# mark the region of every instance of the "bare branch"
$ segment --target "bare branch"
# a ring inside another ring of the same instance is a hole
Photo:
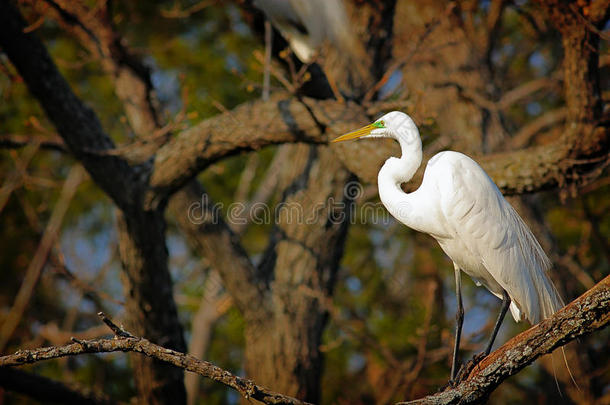
[[[134,336],[120,327],[113,323],[103,312],[99,312],[98,315],[101,319],[114,333],[117,337],[133,338]]]
[[[253,381],[239,377],[209,362],[200,360],[192,356],[169,349],[152,343],[146,339],[132,335],[116,325],[101,312],[100,317],[115,333],[115,337],[111,339],[82,340],[74,339],[74,343],[61,346],[54,346],[28,350],[21,350],[11,355],[0,357],[0,367],[15,366],[34,363],[45,360],[88,353],[103,353],[120,351],[127,352],[135,352],[201,375],[223,384],[236,390],[246,399],[252,398],[267,404],[307,404],[300,400],[277,393],[255,384]]]
[[[507,109],[523,99],[532,95],[532,94],[544,89],[555,87],[560,83],[556,79],[543,77],[538,79],[532,80],[518,86],[504,93],[501,98],[497,103],[497,108],[501,110]]]
[[[516,336],[485,358],[471,370],[468,376],[455,387],[415,401],[404,402],[401,404],[468,404],[482,402],[507,378],[517,373],[538,358],[579,337],[605,327],[610,321],[610,276],[608,276],[580,297],[549,318]]]
[[[22,184],[26,169],[34,156],[39,149],[40,145],[39,141],[36,140],[26,148],[21,159],[15,159],[15,170],[7,176],[0,188],[0,212],[2,212],[5,206],[14,190]]]
[[[214,5],[218,0],[204,0],[195,4],[184,9],[179,9],[179,2],[175,2],[171,9],[161,10],[161,15],[166,18],[179,19],[183,18],[187,18],[194,14],[199,12],[206,8]]]
[[[560,123],[565,120],[568,111],[564,108],[561,108],[552,110],[545,113],[520,128],[518,132],[510,139],[510,143],[513,148],[521,148],[528,145],[527,144],[531,141],[534,136],[544,129]]]
[[[4,135],[0,135],[0,148],[12,149],[23,148],[35,142],[39,144],[41,149],[56,150],[56,151],[65,152],[67,151],[66,147],[63,141],[58,137],[49,138],[48,136],[30,135],[10,135],[6,134]]]

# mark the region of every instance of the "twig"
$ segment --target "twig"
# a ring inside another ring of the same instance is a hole
[[[203,10],[208,7],[212,6],[218,1],[214,0],[204,0],[195,4],[184,9],[180,9],[178,1],[176,2],[172,8],[166,10],[162,9],[160,13],[163,17],[168,18],[176,19],[187,18],[196,13]]]
[[[542,77],[544,78],[535,79],[524,83],[512,89],[505,92],[497,102],[497,110],[506,110],[518,102],[543,89],[555,87],[559,84],[559,80],[552,78]]]
[[[133,338],[136,336],[134,336],[120,327],[115,324],[108,318],[106,316],[103,312],[98,312],[98,315],[105,324],[114,332],[116,336],[120,337],[129,338]]]
[[[0,188],[0,213],[3,210],[11,195],[16,188],[20,186],[26,173],[26,170],[30,162],[40,147],[40,141],[35,141],[26,148],[21,159],[15,157],[15,170],[7,176],[7,177]]]
[[[0,148],[7,149],[14,149],[23,148],[35,142],[39,143],[41,149],[55,150],[62,152],[68,152],[63,140],[57,136],[53,136],[51,139],[47,136],[31,135],[18,135],[4,134],[0,136]]]
[[[80,290],[84,294],[94,301],[97,305],[101,305],[102,300],[108,301],[120,306],[126,305],[123,301],[116,298],[100,289],[93,287],[94,282],[92,281],[88,282],[80,279],[70,268],[68,268],[61,254],[51,252],[51,255],[49,259],[54,271],[60,276],[64,278],[72,284],[76,288]]]
[[[454,387],[418,400],[399,403],[402,404],[466,404],[484,402],[488,397],[504,380],[520,371],[539,357],[550,352],[574,339],[604,327],[610,322],[610,276],[607,276],[594,287],[577,299],[547,319],[515,337],[485,358],[471,370],[464,380]]]
[[[71,26],[75,26],[79,27],[96,46],[98,51],[102,55],[103,53],[101,44],[97,36],[81,21],[77,15],[73,14],[67,10],[63,8],[53,0],[45,0],[45,2],[51,6],[60,16],[63,21]]]
[[[75,335],[80,339],[91,339],[103,336],[107,334],[107,327],[104,325],[96,325],[86,330],[77,332],[68,330],[61,330],[55,322],[54,322],[41,326],[38,332],[38,336],[48,341],[52,344],[57,345],[64,344],[72,339]]]
[[[127,352],[136,352],[189,371],[196,373],[237,390],[245,399],[252,398],[267,404],[274,404],[303,405],[307,403],[291,397],[271,391],[254,383],[253,381],[239,377],[209,362],[200,360],[192,356],[157,345],[144,338],[134,336],[116,325],[102,313],[100,313],[101,320],[116,334],[113,339],[80,340],[73,337],[74,343],[61,346],[55,346],[26,350],[20,350],[13,354],[0,357],[0,367],[15,366],[34,363],[41,361],[88,353],[103,353],[120,351]]]
[[[586,25],[588,29],[597,34],[602,39],[606,41],[610,41],[610,35],[607,33],[597,28],[594,23],[593,23],[588,19],[583,16],[578,10],[577,4],[570,4],[570,9],[578,18],[580,20]]]

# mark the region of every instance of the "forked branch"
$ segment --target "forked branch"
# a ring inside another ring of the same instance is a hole
[[[458,385],[421,399],[401,404],[469,404],[483,402],[507,378],[517,373],[541,356],[579,337],[605,327],[610,321],[610,276],[609,275],[590,290],[549,318],[515,337],[478,363]],[[134,336],[115,324],[102,313],[98,313],[103,321],[110,327],[116,336],[112,339],[79,340],[73,338],[74,343],[58,346],[19,351],[11,355],[0,357],[0,367],[15,366],[72,355],[120,351],[127,352],[137,352],[211,379],[237,390],[245,398],[252,398],[267,404],[306,404],[300,400],[274,392],[257,385],[253,381],[239,377],[208,362],[197,359],[192,356],[161,347],[143,338]]]
[[[0,367],[15,366],[68,356],[90,353],[100,353],[120,351],[127,352],[136,352],[189,371],[199,374],[237,390],[245,399],[252,398],[267,404],[279,404],[302,405],[307,404],[297,399],[277,393],[271,391],[254,383],[253,381],[239,377],[211,363],[196,358],[192,356],[159,346],[143,338],[134,336],[117,325],[100,311],[99,315],[102,320],[115,334],[114,338],[87,340],[80,340],[73,338],[73,343],[61,346],[55,346],[26,350],[20,350],[13,354],[0,357]]]

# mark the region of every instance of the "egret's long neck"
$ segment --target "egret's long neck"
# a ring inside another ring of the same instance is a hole
[[[378,175],[378,183],[380,198],[383,204],[393,216],[406,225],[417,230],[421,230],[420,219],[416,215],[418,202],[414,193],[405,193],[401,188],[401,184],[410,180],[414,175],[421,164],[422,158],[422,145],[419,135],[416,130],[397,134],[396,138],[401,146],[402,155],[400,159],[394,158],[388,159],[381,169]]]
[[[422,160],[422,145],[419,133],[415,132],[415,133],[398,134],[396,138],[400,144],[402,156],[396,161],[399,163],[390,165],[388,175],[396,182],[396,186],[400,189],[400,184],[410,181],[421,164]],[[383,170],[386,165],[384,164]]]

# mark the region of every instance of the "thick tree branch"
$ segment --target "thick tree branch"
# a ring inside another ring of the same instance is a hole
[[[222,158],[245,151],[254,150],[270,145],[288,142],[324,143],[346,131],[371,120],[362,107],[352,103],[343,103],[332,100],[305,99],[309,110],[299,101],[290,98],[286,95],[277,95],[268,102],[258,101],[241,105],[231,112],[211,118],[190,129],[179,134],[159,150],[154,163],[154,171],[151,177],[151,185],[155,190],[157,199],[178,189],[200,171]],[[600,152],[608,138],[608,127],[600,126],[593,129],[593,135],[568,130],[553,143],[521,150],[483,156],[476,159],[506,194],[516,194],[563,186],[576,180],[572,174],[577,171],[582,179],[584,165],[576,157]],[[376,140],[337,144],[333,146],[339,159],[353,172],[363,180],[375,181],[377,172],[383,161],[396,150],[387,142]],[[313,119],[310,110],[314,113],[319,124]],[[586,142],[574,142],[576,137]],[[576,143],[575,149],[569,147]]]
[[[471,370],[469,375],[455,387],[415,401],[405,402],[409,404],[468,404],[484,402],[493,391],[507,378],[515,374],[541,356],[579,337],[605,327],[610,321],[610,276],[608,276],[580,297],[549,318],[516,336],[485,358]]]
[[[44,46],[34,34],[24,32],[26,24],[19,12],[9,0],[1,0],[0,5],[0,46],[12,62],[27,85],[29,90],[37,99],[73,154],[79,159],[99,186],[121,207],[126,207],[133,199],[138,187],[133,187],[137,180],[137,173],[122,158],[102,153],[114,148],[113,142],[104,131],[95,113],[76,96],[53,62]]]
[[[99,313],[100,317],[112,330],[115,334],[114,339],[77,340],[73,343],[61,346],[54,346],[28,350],[21,350],[11,355],[0,357],[0,367],[16,366],[63,357],[88,353],[103,353],[120,351],[140,353],[170,365],[199,374],[237,390],[245,399],[252,398],[267,404],[305,404],[305,402],[271,391],[254,383],[253,381],[239,377],[211,363],[200,360],[192,356],[157,345],[143,338],[134,336],[117,326],[102,313]]]
[[[608,158],[607,151],[609,136],[608,120],[602,118],[599,91],[598,54],[599,40],[595,33],[589,32],[566,2],[555,0],[541,1],[561,34],[565,53],[564,85],[566,95],[567,123],[563,134],[552,144],[512,152],[490,155],[477,159],[506,194],[515,194],[585,182],[590,173],[595,173],[595,165],[591,165],[590,158],[599,158],[598,162],[603,164]],[[268,145],[287,142],[326,143],[328,139],[370,120],[361,107],[332,100],[296,100],[280,95],[270,101],[245,104],[228,113],[212,118],[182,133],[158,151],[150,184],[157,194],[152,196],[151,202],[163,199],[209,165],[224,157],[248,150],[254,150]],[[335,146],[342,162],[362,179],[373,180],[381,163],[380,152],[386,157],[389,149],[379,147],[379,142],[369,147],[363,142]],[[519,88],[506,94],[503,103],[509,103],[527,93],[548,84],[544,79]],[[604,16],[597,18],[596,23],[601,24],[609,13],[607,9],[596,13]]]

